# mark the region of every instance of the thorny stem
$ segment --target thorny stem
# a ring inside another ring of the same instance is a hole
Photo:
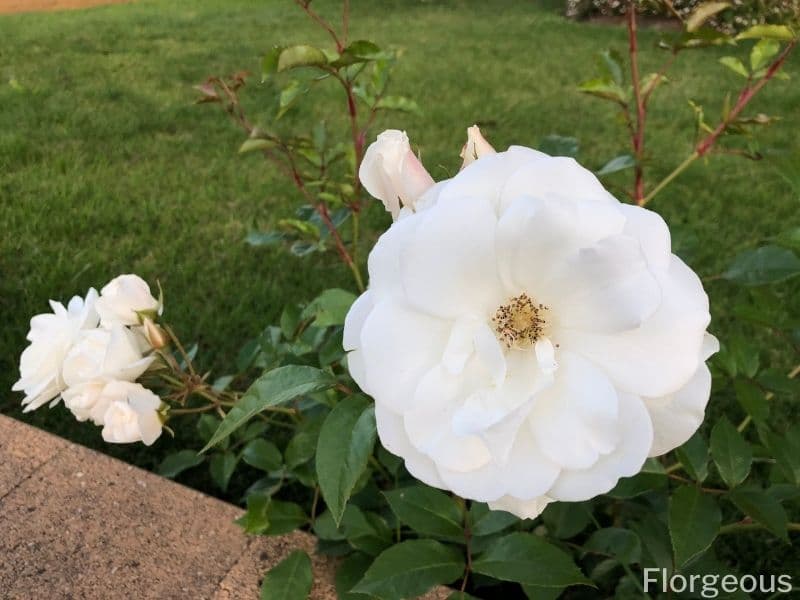
[[[720,137],[737,118],[757,93],[771,80],[784,64],[799,41],[793,40],[787,44],[784,49],[770,65],[763,76],[754,84],[748,82],[740,92],[736,103],[727,115],[720,122],[715,129],[696,145],[692,153],[641,200],[640,204],[644,206],[650,201],[689,166],[697,159],[707,155],[712,149]]]
[[[323,28],[332,38],[336,46],[338,52],[342,52],[344,48],[344,44],[339,38],[332,26],[310,7],[310,0],[295,0],[296,4],[301,7],[304,11],[309,16]]]
[[[635,0],[630,0],[627,13],[627,22],[628,26],[631,79],[636,107],[636,125],[632,140],[636,161],[635,172],[634,199],[639,206],[643,203],[644,193],[644,173],[643,169],[644,149],[644,137],[646,117],[645,101],[642,96],[642,92],[640,88],[640,78],[638,60],[638,44]]]

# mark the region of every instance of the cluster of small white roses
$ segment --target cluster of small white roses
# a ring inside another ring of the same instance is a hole
[[[120,275],[103,287],[99,295],[93,287],[84,298],[74,296],[66,306],[51,300],[52,312],[33,316],[27,338],[30,342],[20,358],[20,378],[12,389],[26,393],[22,403],[26,413],[49,403],[52,408],[62,399],[79,421],[90,420],[102,428],[102,438],[109,443],[128,443],[141,441],[150,446],[160,435],[163,428],[160,411],[162,403],[159,397],[135,381],[150,367],[155,358],[152,348],[164,346],[163,333],[153,322],[161,311],[161,302],[153,297],[147,283],[137,275]]]

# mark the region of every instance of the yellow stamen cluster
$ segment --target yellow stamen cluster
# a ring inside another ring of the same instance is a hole
[[[526,293],[522,294],[511,299],[505,304],[499,307],[492,319],[497,337],[508,349],[515,348],[529,348],[542,336],[545,325],[544,313],[548,310],[547,306],[533,301]]]

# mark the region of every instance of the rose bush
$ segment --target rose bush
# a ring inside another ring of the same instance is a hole
[[[629,135],[630,153],[617,155],[593,173],[573,160],[579,140],[551,134],[534,149],[514,146],[500,153],[473,126],[457,160],[441,166],[453,177],[435,183],[404,131],[388,130],[372,141],[371,127],[383,111],[419,112],[413,100],[387,93],[395,55],[366,40],[348,40],[349,3],[343,3],[341,32],[304,0],[296,2],[332,38],[332,49],[303,44],[274,46],[262,59],[262,90],[274,99],[256,125],[239,101],[249,73],[210,77],[198,87],[201,102],[217,105],[247,133],[239,153],[261,157],[287,175],[303,202],[294,216],[246,237],[252,247],[282,243],[298,258],[333,252],[353,276],[352,286],[326,290],[309,302],[289,303],[278,320],[245,341],[232,367],[217,376],[197,367],[198,344],[185,345],[163,319],[161,299],[136,275],[123,275],[102,288],[33,318],[17,385],[27,411],[62,399],[77,418],[99,425],[106,442],[151,444],[191,414],[203,446],[168,454],[158,470],[170,478],[203,465],[216,488],[247,503],[239,522],[248,534],[279,535],[301,527],[318,536],[317,552],[339,557],[336,580],[338,596],[392,599],[418,596],[438,584],[454,585],[453,598],[640,598],[642,570],[687,574],[728,570],[732,546],[716,539],[766,529],[765,544],[781,544],[798,530],[800,427],[770,413],[772,405],[797,395],[798,366],[785,376],[753,342],[758,326],[791,346],[797,338],[792,295],[776,284],[800,275],[798,230],[784,231],[765,245],[743,250],[724,272],[703,279],[746,290],[717,299],[727,320],[737,319],[720,344],[708,333],[709,301],[698,277],[676,254],[686,257],[686,231],[671,234],[658,214],[643,208],[697,160],[723,153],[759,159],[753,133],[773,118],[745,112],[758,91],[775,79],[799,40],[790,25],[760,26],[733,36],[704,29],[715,11],[695,11],[684,31],[664,36],[669,59],[658,73],[639,73],[636,13],[628,10],[628,65],[613,50],[600,53],[600,75],[581,84],[580,91],[614,103]],[[695,102],[696,136],[689,155],[658,183],[647,179],[653,163],[670,159],[645,152],[648,103],[681,52],[724,43],[732,52],[720,61],[745,81],[714,123]],[[347,112],[339,142],[331,134],[340,123],[321,121],[303,131],[282,121],[316,85],[337,85]],[[302,595],[312,586],[311,562],[298,550],[264,579],[263,597]],[[372,230],[381,204],[393,222],[380,236]],[[744,44],[749,52],[749,67],[733,54]],[[362,257],[368,249],[369,288],[364,285]],[[706,409],[713,380],[714,402]],[[631,172],[631,187],[619,184]]]
[[[699,427],[710,392],[711,375],[704,362],[719,346],[705,330],[710,320],[707,297],[697,276],[670,249],[669,231],[660,216],[644,208],[620,204],[591,173],[569,158],[554,157],[520,146],[496,154],[473,127],[466,147],[466,168],[451,179],[429,186],[379,239],[369,258],[370,287],[354,304],[345,322],[344,341],[350,372],[361,388],[375,398],[378,433],[386,449],[404,458],[409,471],[423,482],[528,518],[536,517],[551,500],[583,501],[611,490],[620,478],[637,474],[647,457],[661,455],[684,443]],[[386,157],[380,162],[363,162],[360,174],[368,191],[384,172],[400,172],[410,150],[401,150],[393,165],[388,158],[402,132],[384,132],[366,153]],[[381,197],[402,197],[405,192],[385,184]]]

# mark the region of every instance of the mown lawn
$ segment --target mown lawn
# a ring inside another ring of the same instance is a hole
[[[235,154],[243,136],[213,107],[195,105],[192,86],[209,75],[259,69],[259,56],[275,42],[327,42],[291,2],[272,0],[197,0],[190,2],[147,1],[75,12],[0,16],[0,242],[0,389],[10,390],[30,316],[46,309],[47,298],[66,299],[123,272],[136,272],[151,281],[160,280],[166,293],[166,317],[185,338],[200,342],[200,363],[224,372],[245,339],[275,320],[285,302],[311,299],[320,289],[349,280],[332,258],[298,259],[281,250],[251,249],[242,242],[247,231],[290,215],[299,201],[290,186],[255,157]],[[609,107],[575,92],[576,83],[595,74],[594,53],[610,45],[624,52],[626,40],[623,28],[566,22],[552,8],[557,2],[454,0],[431,2],[375,0],[354,3],[352,39],[367,38],[403,52],[393,83],[393,92],[412,96],[423,108],[423,115],[385,114],[375,128],[406,128],[436,178],[456,169],[466,126],[479,121],[497,148],[514,143],[534,145],[547,134],[574,135],[581,139],[580,161],[593,169],[627,149],[624,133]],[[685,239],[687,228],[699,243],[684,247],[687,260],[705,277],[721,272],[736,252],[798,222],[798,188],[784,178],[786,165],[799,160],[800,59],[787,67],[794,80],[769,86],[755,102],[756,110],[785,117],[760,136],[768,158],[758,164],[731,157],[712,158],[712,169],[698,163],[653,204]],[[687,99],[706,104],[712,119],[718,112],[723,89],[734,89],[740,80],[716,62],[721,50],[685,55],[656,100],[651,116],[650,170],[654,177],[666,174],[690,149],[693,122]],[[153,448],[103,446],[98,429],[78,424],[62,408],[21,417],[66,437],[150,468],[176,444],[164,438]],[[731,288],[725,282],[710,283],[716,320],[711,329],[725,337]],[[653,70],[663,58],[655,46],[659,32],[643,33],[644,71]],[[19,394],[0,393],[0,411],[20,418]],[[256,116],[266,100],[254,80],[244,97]],[[329,87],[326,117],[335,125],[342,123],[330,107],[342,99]],[[311,113],[306,102],[291,119],[301,126]],[[779,367],[790,365],[778,346],[770,358]],[[384,224],[389,220],[376,205],[371,219]],[[335,2],[316,0],[323,13],[334,8]],[[717,395],[715,412],[724,409],[727,399]],[[623,173],[610,183],[626,181]]]

